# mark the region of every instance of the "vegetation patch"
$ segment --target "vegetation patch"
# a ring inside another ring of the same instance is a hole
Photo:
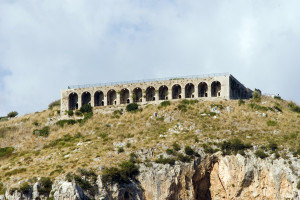
[[[8,119],[9,118],[13,118],[17,116],[18,114],[18,112],[14,111],[13,111],[7,114]]]
[[[18,191],[25,195],[27,195],[31,192],[32,188],[32,186],[30,186],[28,182],[24,182],[20,187]]]
[[[138,104],[134,103],[131,103],[126,106],[126,111],[131,112],[136,112],[138,109]]]
[[[288,108],[289,107],[291,111],[298,113],[300,113],[300,106],[299,106],[293,102],[292,102],[288,104]]]
[[[124,161],[121,163],[116,167],[112,167],[106,168],[103,170],[102,179],[103,183],[107,185],[109,183],[129,183],[130,181],[130,179],[135,179],[139,172],[138,166],[136,165],[134,160],[130,159],[132,160],[126,161]]]
[[[164,158],[161,154],[159,158],[155,160],[156,163],[163,164],[167,164],[174,165],[175,163],[175,159],[171,158]]]
[[[268,126],[276,126],[277,124],[277,122],[272,120],[268,120],[267,123]]]
[[[50,127],[48,126],[46,126],[41,129],[36,129],[33,131],[33,135],[45,137],[48,137],[50,132]]]
[[[255,110],[266,111],[271,110],[272,112],[273,109],[269,107],[261,106],[257,104],[253,103],[249,103],[251,104],[248,104],[251,109]]]
[[[11,155],[14,150],[14,148],[12,147],[3,147],[5,148],[0,148],[0,158],[7,157]]]
[[[40,188],[39,186],[38,190],[40,194],[45,196],[49,196],[50,192],[51,191],[53,182],[52,181],[49,177],[42,177],[40,181]]]
[[[267,157],[269,156],[262,150],[257,150],[255,153],[256,156],[262,159],[266,158]]]
[[[61,101],[59,100],[57,100],[52,102],[48,105],[48,109],[54,109],[52,108],[57,107],[61,105]]]
[[[18,168],[20,169],[15,169],[5,173],[5,176],[10,176],[22,173],[27,171],[26,168]]]
[[[166,107],[172,104],[171,103],[170,101],[163,101],[162,103],[161,101],[159,108]]]
[[[248,143],[244,144],[240,139],[236,138],[234,139],[229,141],[225,141],[219,144],[219,145],[221,148],[223,155],[229,155],[233,153],[236,154],[240,151],[243,155],[243,151],[247,149],[252,148],[252,145]]]
[[[67,134],[63,136],[63,137],[52,141],[46,145],[45,144],[44,148],[59,147],[64,147],[71,146],[75,141],[79,141],[77,140],[82,137],[81,133],[77,133],[76,135],[72,137],[71,135]]]

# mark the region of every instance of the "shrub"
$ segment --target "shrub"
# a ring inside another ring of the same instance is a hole
[[[262,150],[257,150],[255,153],[256,156],[262,159],[266,158],[267,157],[269,156]]]
[[[234,139],[233,139],[229,141],[225,141],[220,144],[223,154],[224,155],[229,155],[233,152],[234,154],[238,154],[236,153],[241,150],[245,150],[250,148],[253,146],[249,144],[244,144],[240,139],[236,138]]]
[[[204,148],[204,152],[207,153],[212,154],[218,151],[217,149],[214,149],[206,144],[203,144],[202,147]]]
[[[72,119],[68,120],[60,120],[55,123],[59,126],[62,127],[66,124],[71,125],[75,124],[77,121]]]
[[[185,146],[185,149],[184,150],[187,155],[193,155],[194,154],[194,150],[189,146]]]
[[[255,110],[267,111],[271,109],[270,108],[263,106],[258,105],[254,103],[249,103],[251,104],[248,104],[250,108],[254,109]]]
[[[240,106],[245,104],[245,101],[241,99],[239,99],[238,104]]]
[[[172,145],[174,150],[177,151],[179,151],[181,149],[180,145],[176,142],[175,141]]]
[[[171,105],[171,102],[169,101],[164,101],[160,103],[160,107],[165,107]]]
[[[281,96],[277,95],[276,96],[275,94],[274,99],[281,100],[282,100]]]
[[[259,101],[261,100],[261,95],[258,91],[254,91],[252,94],[252,99],[258,102]]]
[[[181,101],[181,104],[185,105],[194,104],[200,102],[197,100],[191,100],[185,99]]]
[[[29,194],[31,190],[31,186],[26,182],[24,182],[20,187],[19,191],[23,194],[28,195]]]
[[[299,106],[293,102],[292,102],[288,104],[288,108],[289,107],[291,111],[298,113],[300,113],[300,106]]]
[[[173,165],[175,164],[175,160],[172,158],[165,158],[161,155],[158,159],[155,160],[156,163],[164,164],[168,164]]]
[[[7,114],[8,119],[9,118],[13,118],[17,116],[18,114],[18,112],[14,111],[13,111]]]
[[[20,169],[15,169],[5,173],[5,176],[11,176],[17,174],[22,173],[27,171],[26,168],[18,168]]]
[[[177,155],[177,160],[181,161],[182,162],[186,162],[184,163],[189,162],[191,161],[191,157],[189,156],[184,156],[183,154],[179,153]]]
[[[130,112],[134,112],[138,110],[138,104],[134,103],[131,103],[126,106],[126,111]]]
[[[5,157],[7,157],[11,155],[14,150],[14,148],[12,147],[3,147],[5,148],[0,148],[0,158]]]
[[[124,152],[124,148],[123,147],[119,147],[118,149],[118,153],[120,153]]]
[[[53,183],[49,177],[42,177],[40,181],[39,193],[45,196],[49,196],[50,192],[52,188],[52,185]]]
[[[82,116],[83,114],[80,110],[76,110],[75,113],[76,116]]]
[[[130,181],[130,179],[134,179],[138,174],[139,173],[138,166],[134,165],[136,164],[130,161],[125,161],[121,163],[120,163],[118,167],[114,167],[106,168],[103,170],[102,179],[103,183],[106,184],[110,182],[117,183],[129,183]]]
[[[166,152],[168,155],[173,155],[174,154],[174,150],[172,149],[167,149]]]
[[[60,100],[57,100],[52,102],[48,105],[48,109],[53,109],[53,107],[60,106],[61,102]]]
[[[6,190],[3,184],[3,183],[0,182],[0,195],[4,195]]]
[[[274,151],[278,149],[278,145],[273,141],[270,141],[268,145],[269,149],[272,149],[270,150]]]
[[[41,136],[46,137],[48,137],[50,131],[50,127],[48,126],[46,126],[41,129],[36,129],[33,131],[33,135]]]
[[[268,120],[267,123],[268,126],[276,126],[277,124],[277,122],[272,120]]]
[[[300,179],[297,184],[297,189],[300,190]]]
[[[74,115],[74,111],[72,110],[68,110],[67,112],[68,116],[73,116]]]
[[[177,107],[180,111],[185,112],[187,111],[187,109],[186,105],[182,104],[179,104]]]
[[[80,109],[80,112],[85,113],[92,113],[93,109],[92,111],[92,106],[89,104],[85,104],[87,105],[83,105]]]

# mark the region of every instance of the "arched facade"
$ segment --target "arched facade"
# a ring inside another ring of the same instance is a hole
[[[214,97],[219,97],[221,94],[221,83],[218,81],[214,81],[213,83],[212,81],[211,88],[211,96]]]
[[[181,91],[181,86],[178,84],[176,84],[172,86],[172,99],[181,99],[182,97],[181,93],[182,89]]]
[[[142,102],[142,95],[143,97],[142,89],[138,87],[133,90],[133,95],[132,96],[133,102]]]
[[[201,82],[200,84],[199,82],[198,89],[198,97],[208,97],[208,87],[207,83],[203,82]]]
[[[155,98],[155,94],[156,92],[154,87],[150,86],[151,87],[147,87],[146,92],[146,96],[145,94],[146,98],[146,101],[155,101],[156,99]]]
[[[160,79],[156,81],[154,80],[147,82],[142,81],[116,84],[102,84],[98,86],[90,87],[86,87],[70,88],[66,90],[62,90],[61,109],[62,113],[67,113],[63,111],[79,109],[83,105],[89,104],[93,107],[96,107],[110,105],[124,105],[131,102],[135,102],[140,104],[155,103],[159,103],[162,101],[169,100],[197,98],[204,100],[216,100],[216,98],[225,99],[250,98],[251,96],[252,90],[248,89],[233,77],[230,75],[225,75],[223,76],[211,76],[184,78],[167,78],[164,80]]]
[[[187,85],[186,83],[185,90],[185,98],[194,98],[195,96],[194,95],[195,89],[194,84],[190,83],[188,83]]]
[[[123,104],[130,103],[130,98],[129,100],[130,95],[129,90],[127,88],[123,88],[120,92],[120,104]]]
[[[113,90],[109,90],[107,93],[107,105],[116,105],[117,104],[116,99],[117,101],[117,96],[116,91],[112,89]]]
[[[78,109],[78,97],[77,93],[72,93],[70,94],[69,95],[69,110],[74,110]]]
[[[90,92],[83,92],[82,97],[81,95],[82,102],[82,106],[89,104],[91,104],[91,96]]]
[[[104,93],[101,91],[96,91],[94,95],[94,104],[95,108],[97,106],[104,106]]]
[[[159,94],[159,100],[168,100],[168,87],[166,85],[162,85],[164,86],[159,87],[159,92],[158,90]]]

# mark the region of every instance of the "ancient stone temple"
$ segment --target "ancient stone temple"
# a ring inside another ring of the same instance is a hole
[[[148,80],[144,80],[121,82],[116,82],[96,84],[86,85],[69,86],[67,89],[61,91],[61,111],[74,110],[78,109],[84,105],[89,104],[93,107],[110,106],[117,106],[134,102],[142,104],[157,103],[167,100],[192,99],[212,100],[223,99],[245,99],[250,98],[252,94],[252,90],[248,89],[230,74],[211,74],[207,75],[176,77]]]

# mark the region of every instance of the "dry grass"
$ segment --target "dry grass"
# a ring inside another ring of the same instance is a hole
[[[295,149],[299,147],[300,135],[300,114],[290,111],[286,101],[263,97],[262,101],[255,104],[272,109],[276,105],[282,109],[283,113],[270,110],[264,111],[256,110],[249,107],[250,101],[246,101],[244,105],[239,106],[238,101],[200,102],[194,104],[186,105],[186,112],[177,109],[180,102],[172,102],[170,106],[161,108],[157,105],[146,105],[141,112],[131,113],[126,112],[122,115],[109,113],[105,114],[97,113],[83,125],[77,123],[73,125],[66,125],[62,128],[56,125],[50,125],[50,135],[46,137],[39,137],[32,134],[33,130],[44,128],[49,118],[58,118],[57,107],[52,109],[0,122],[0,147],[15,147],[13,155],[0,159],[0,181],[13,183],[17,180],[36,176],[37,177],[46,176],[55,177],[81,167],[94,169],[98,171],[101,165],[112,165],[128,158],[130,152],[147,148],[156,148],[158,153],[163,151],[175,141],[183,145],[191,145],[195,144],[200,145],[208,140],[217,140],[237,138],[252,144],[266,144],[271,140],[275,141],[281,149]],[[210,113],[210,104],[218,104],[223,106],[221,114],[217,114],[215,118],[209,115],[205,116],[201,113]],[[124,153],[118,153],[118,147],[113,143],[122,143],[126,144]],[[268,119],[276,122],[275,126],[267,126]],[[14,174],[14,169],[27,169]],[[158,117],[152,117],[154,112],[158,112]],[[229,112],[226,107],[234,108]],[[263,111],[268,117],[262,116]],[[58,140],[54,146],[54,140]]]

